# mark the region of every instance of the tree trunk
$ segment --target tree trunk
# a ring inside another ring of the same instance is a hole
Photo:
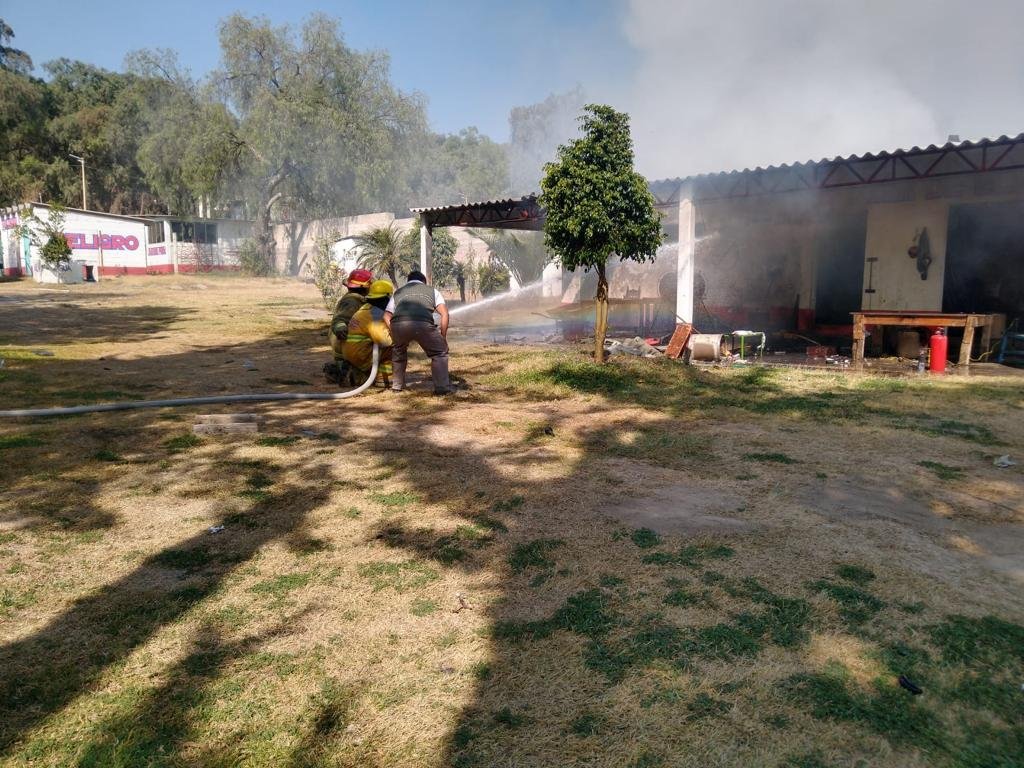
[[[267,196],[266,201],[260,204],[254,228],[254,234],[258,252],[268,265],[275,266],[276,257],[276,241],[273,234],[271,215],[274,204],[283,197],[283,193],[277,189],[290,173],[292,168],[290,161],[285,160],[277,171],[267,179],[264,191]],[[290,265],[296,275],[298,265]]]
[[[254,234],[258,252],[268,265],[275,265],[276,241],[274,237],[271,218],[272,208],[275,202],[282,197],[281,193],[276,193],[271,196],[268,201],[260,206],[254,226]]]
[[[607,331],[608,315],[608,284],[604,264],[599,264],[597,268],[598,282],[595,300],[595,361],[603,363],[605,359],[604,344]]]

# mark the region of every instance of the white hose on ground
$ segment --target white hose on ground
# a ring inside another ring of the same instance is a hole
[[[374,383],[378,372],[380,353],[379,346],[376,342],[373,346],[372,365],[367,380],[357,388],[348,391],[336,393],[278,393],[225,395],[159,400],[133,401],[79,406],[36,409],[4,410],[0,411],[0,418],[60,416],[102,412],[183,406],[252,402],[315,400],[339,400],[359,395]]]

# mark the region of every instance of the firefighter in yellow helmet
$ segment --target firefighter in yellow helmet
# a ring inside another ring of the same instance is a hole
[[[380,346],[380,362],[378,376],[387,386],[391,371],[392,338],[383,318],[385,309],[394,292],[394,286],[388,280],[376,280],[370,284],[366,296],[366,301],[353,316],[349,323],[347,336],[342,346],[343,359],[350,365],[350,382],[354,387],[364,382],[372,366],[372,347],[375,342]]]
[[[334,310],[329,330],[329,341],[334,357],[334,361],[323,365],[323,372],[329,382],[344,385],[348,378],[346,365],[343,357],[342,350],[350,320],[364,303],[368,288],[373,280],[372,273],[365,269],[354,269],[343,282],[348,291],[338,301]]]

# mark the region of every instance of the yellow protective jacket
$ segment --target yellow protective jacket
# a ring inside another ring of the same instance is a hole
[[[351,366],[363,372],[368,372],[372,364],[372,347],[375,342],[380,345],[380,370],[387,375],[391,371],[391,349],[393,342],[389,331],[383,320],[384,310],[365,302],[354,315],[349,323],[347,337],[342,346],[342,355]]]

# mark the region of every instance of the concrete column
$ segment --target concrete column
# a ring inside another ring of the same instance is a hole
[[[679,208],[679,225],[677,265],[677,279],[676,322],[693,323],[694,311],[695,241],[695,206],[689,191],[684,190],[680,197]]]
[[[429,227],[425,225],[421,225],[420,230],[420,270],[427,278],[428,283],[432,283],[432,244],[433,240],[431,231]]]
[[[556,263],[549,263],[545,265],[542,274],[542,296],[546,298],[549,297],[556,297],[561,298],[562,294],[562,270],[560,264]]]

